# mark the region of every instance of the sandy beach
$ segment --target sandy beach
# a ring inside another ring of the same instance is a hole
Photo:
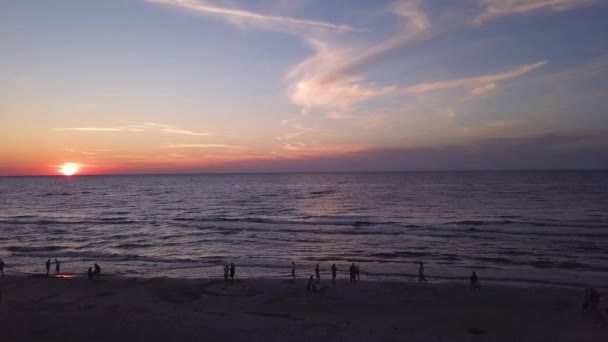
[[[342,279],[333,287],[326,279],[322,293],[306,293],[306,280],[238,279],[233,283],[218,279],[189,280],[164,278],[146,279],[107,276],[92,282],[83,277],[59,278],[8,276],[0,280],[2,299],[0,306],[0,336],[2,341],[123,341],[132,340],[155,341],[233,340],[264,341],[370,341],[600,341],[608,334],[608,328],[580,315],[581,290],[566,288],[501,287],[487,284],[481,292],[470,292],[466,284],[426,284],[362,281],[354,286]]]

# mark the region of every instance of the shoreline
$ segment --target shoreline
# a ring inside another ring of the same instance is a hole
[[[329,279],[322,280],[323,291],[319,293],[309,293],[305,290],[307,278],[302,277],[295,280],[281,279],[240,278],[226,282],[221,278],[184,279],[176,278],[141,278],[107,275],[93,281],[83,278],[60,278],[41,276],[7,276],[0,283],[2,298],[0,305],[0,325],[3,341],[35,340],[56,341],[123,341],[137,339],[149,341],[182,340],[219,340],[308,341],[312,340],[461,341],[542,341],[597,341],[608,332],[606,313],[601,324],[581,315],[582,290],[572,288],[499,286],[483,282],[481,291],[469,291],[467,283],[437,284],[363,280],[351,286],[346,279],[339,279],[337,285],[331,285]]]

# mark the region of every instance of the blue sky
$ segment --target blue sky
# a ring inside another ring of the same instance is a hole
[[[0,139],[0,174],[53,174],[61,163],[76,163],[87,173],[242,171],[298,171],[505,168],[587,168],[608,167],[608,74],[608,2],[600,0],[448,0],[332,1],[310,0],[156,0],[52,1],[19,0],[0,3],[0,121],[3,133]]]

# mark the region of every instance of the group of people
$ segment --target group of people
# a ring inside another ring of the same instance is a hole
[[[99,277],[101,273],[101,269],[99,265],[96,262],[94,265],[94,271],[90,266],[87,273],[89,281]]]
[[[235,267],[234,263],[230,263],[230,265],[226,264],[224,267],[224,277],[225,281],[228,281],[229,277],[232,280],[234,280],[235,275],[235,271],[236,267]]]
[[[312,292],[318,292],[321,290],[321,286],[320,282],[321,278],[320,273],[320,265],[316,263],[315,270],[315,276],[310,276],[306,287],[307,291]],[[355,284],[356,280],[360,280],[360,268],[353,263],[349,268],[350,278],[350,283]],[[338,269],[335,263],[330,267],[332,276],[331,281],[332,285],[336,285],[336,281],[337,273]],[[296,279],[295,272],[296,267],[294,262],[292,262],[292,276],[295,281],[295,277]]]
[[[55,274],[56,276],[60,275],[60,264],[56,257],[54,260],[55,266]],[[45,265],[46,269],[46,276],[49,276],[50,272],[51,260],[50,258],[46,261]]]

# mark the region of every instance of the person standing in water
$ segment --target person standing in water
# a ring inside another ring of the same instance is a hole
[[[55,276],[60,275],[60,264],[56,257],[55,260]]]
[[[49,276],[50,268],[51,261],[52,260],[48,259],[45,264],[46,268],[46,275]]]
[[[424,272],[424,266],[423,262],[420,262],[418,273],[418,283],[420,283],[424,281],[426,284],[427,280],[425,279]]]
[[[320,280],[320,271],[319,264],[316,264],[315,271],[316,279],[319,280]]]
[[[230,266],[230,277],[232,281],[234,280],[235,272],[235,267],[234,263],[231,263]]]
[[[296,267],[295,262],[292,261],[292,262],[291,274],[293,279],[294,281],[296,277],[295,273],[296,271]]]
[[[337,268],[335,264],[335,263],[331,266],[332,278],[332,284],[335,285],[336,283]]]
[[[5,265],[3,260],[0,257],[0,269],[1,277],[4,278],[4,271],[3,273],[4,267]]]

